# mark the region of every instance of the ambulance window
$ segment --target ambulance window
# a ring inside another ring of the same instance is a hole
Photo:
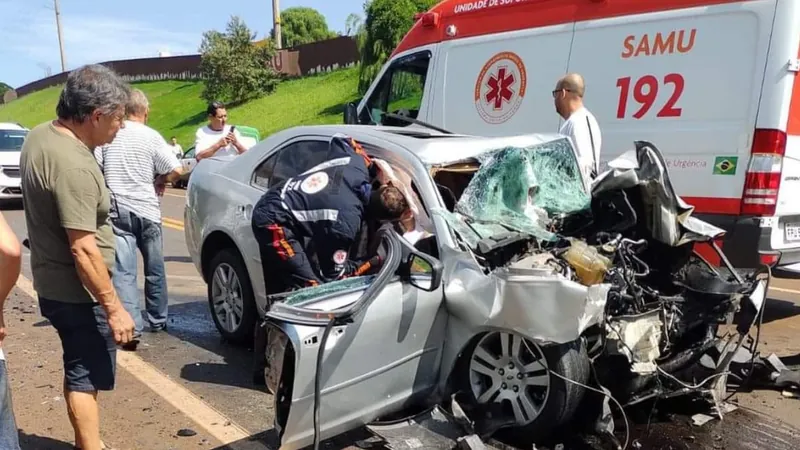
[[[378,123],[389,126],[408,126],[408,122],[382,117],[385,112],[417,118],[422,105],[424,88],[426,83],[431,56],[431,52],[425,51],[396,60],[385,73],[373,92],[364,109],[360,118],[361,124],[374,124]]]

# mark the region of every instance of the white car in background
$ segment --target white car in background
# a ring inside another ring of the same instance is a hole
[[[21,149],[29,130],[18,124],[0,122],[0,201],[11,200],[21,200],[22,194],[20,180],[20,161]]]

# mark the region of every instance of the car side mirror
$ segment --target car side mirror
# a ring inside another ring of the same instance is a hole
[[[443,265],[439,260],[429,255],[421,253],[415,251],[410,254],[403,268],[404,277],[408,283],[417,288],[429,292],[435,291],[440,286],[442,277]]]
[[[357,113],[357,107],[355,103],[351,102],[345,105],[344,114],[344,124],[358,124]]]

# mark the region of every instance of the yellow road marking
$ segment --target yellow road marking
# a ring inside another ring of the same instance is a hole
[[[171,379],[158,369],[134,353],[119,351],[117,355],[117,364],[151,389],[155,393],[180,411],[187,417],[203,428],[213,437],[226,445],[249,438],[250,433],[184,387]],[[31,281],[21,275],[18,279],[16,284],[19,289],[35,299],[37,296]]]
[[[184,230],[184,224],[183,222],[179,220],[166,217],[162,217],[162,222],[163,226],[177,230],[182,231]]]
[[[774,291],[787,293],[796,294],[800,294],[800,292],[799,290],[795,290],[783,288],[775,287],[770,287],[770,290],[774,290]]]

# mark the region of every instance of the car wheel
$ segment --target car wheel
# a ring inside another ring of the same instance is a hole
[[[530,340],[509,332],[489,332],[480,337],[468,353],[469,357],[464,366],[468,372],[468,397],[477,409],[491,412],[493,417],[500,423],[510,423],[513,434],[530,438],[545,438],[551,433],[553,428],[565,424],[573,418],[584,395],[585,389],[573,383],[566,382],[551,372],[585,385],[589,377],[589,360],[581,340],[567,344],[542,347]]]
[[[208,299],[211,314],[216,327],[222,336],[228,341],[238,344],[252,344],[253,334],[257,318],[257,310],[251,283],[247,271],[241,258],[235,250],[225,248],[213,257],[210,264],[210,279],[208,285]]]

